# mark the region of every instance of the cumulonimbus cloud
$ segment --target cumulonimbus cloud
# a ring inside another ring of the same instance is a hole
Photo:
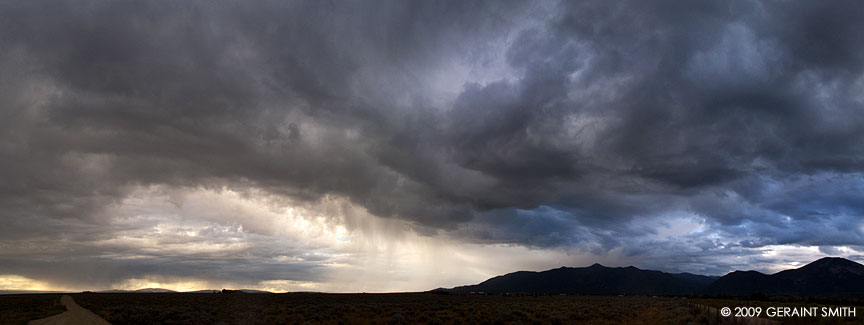
[[[426,234],[441,231],[470,242],[512,243],[534,247],[592,247],[598,251],[618,249],[646,255],[619,237],[640,233],[640,221],[688,214],[714,228],[726,247],[778,245],[861,246],[864,229],[855,223],[862,215],[864,136],[864,45],[857,40],[864,20],[860,2],[758,2],[585,1],[560,3],[480,2],[160,2],[141,3],[34,1],[4,4],[0,14],[0,147],[0,234],[13,242],[41,234],[29,223],[38,220],[78,220],[107,229],[115,216],[105,211],[145,187],[254,189],[300,202],[316,202],[331,195],[342,198],[378,217],[404,220]],[[701,239],[660,242],[675,247]],[[697,260],[710,254],[685,252]]]

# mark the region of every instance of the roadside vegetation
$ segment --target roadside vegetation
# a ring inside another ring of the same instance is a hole
[[[52,316],[66,311],[66,308],[60,304],[60,294],[17,294],[13,295],[0,295],[0,324],[25,324],[30,320]]]
[[[266,324],[289,323],[364,324],[397,324],[416,323],[439,324],[467,323],[490,324],[619,324],[623,322],[634,324],[685,324],[696,319],[691,314],[684,299],[641,297],[549,296],[463,295],[444,295],[425,293],[385,294],[329,294],[307,293],[272,294],[236,294],[78,294],[73,296],[77,302],[112,323],[163,324]]]
[[[496,324],[777,324],[764,315],[758,319],[739,319],[718,316],[718,308],[746,306],[766,308],[770,306],[823,306],[827,303],[802,300],[773,300],[757,297],[750,299],[682,298],[631,296],[490,295],[480,294],[401,293],[395,294],[333,294],[311,293],[257,294],[236,292],[204,294],[182,293],[86,293],[70,294],[78,304],[114,324],[414,324],[455,324],[459,323]],[[61,313],[65,310],[59,303],[59,294],[0,295],[0,324],[25,324],[28,320],[42,318]],[[785,324],[861,324],[863,314],[856,318],[773,318]],[[832,301],[832,305],[861,305],[859,301]]]

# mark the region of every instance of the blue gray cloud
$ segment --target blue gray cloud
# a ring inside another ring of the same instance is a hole
[[[293,243],[274,248],[267,239],[280,236],[258,217],[204,212],[156,212],[151,223],[131,223],[130,198],[149,188],[188,192],[228,190],[280,198],[269,206],[303,205],[325,210],[335,200],[352,208],[310,213],[353,231],[368,226],[350,210],[404,223],[414,233],[485,245],[508,244],[551,250],[579,250],[601,255],[613,251],[636,264],[666,269],[718,273],[759,261],[767,248],[779,245],[817,247],[826,255],[859,255],[864,244],[864,146],[864,45],[859,41],[864,12],[860,2],[654,1],[501,2],[227,1],[188,2],[28,1],[0,5],[0,170],[0,273],[25,274],[62,281],[64,274],[39,271],[65,263],[63,256],[76,256],[90,265],[104,265],[106,283],[144,274],[193,275],[220,282],[240,279],[321,281],[321,269],[338,258],[324,254],[319,262],[304,254],[322,249]],[[122,238],[156,238],[138,231],[186,220],[208,220],[191,231],[213,244],[231,241],[205,229],[245,225],[247,247],[243,256],[174,255],[95,244]],[[78,251],[55,250],[46,239],[59,237]],[[762,264],[804,262],[775,256]],[[36,243],[50,247],[43,254],[27,253]],[[281,256],[293,263],[260,263]],[[746,261],[730,263],[730,256],[745,257]],[[124,253],[141,259],[116,259]]]

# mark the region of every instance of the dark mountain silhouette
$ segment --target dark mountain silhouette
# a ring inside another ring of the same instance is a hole
[[[713,295],[748,295],[755,292],[764,292],[759,289],[765,286],[775,287],[781,285],[778,283],[770,283],[778,279],[772,279],[771,276],[755,271],[734,271],[722,277],[709,285],[703,292]]]
[[[177,291],[167,289],[157,288],[144,288],[146,289],[130,290],[120,290],[116,289],[108,290],[98,291],[98,293],[178,293]],[[180,293],[222,293],[224,289],[209,289],[207,290],[185,291]],[[253,293],[272,293],[268,291],[248,289],[239,289],[235,290],[228,290],[232,292]]]
[[[237,290],[231,289],[223,289],[219,292],[224,293],[272,293],[268,291],[267,291],[248,289],[235,289]]]
[[[705,292],[714,295],[745,296],[758,292],[768,295],[813,296],[864,295],[864,265],[846,259],[825,257],[799,268],[782,271],[771,275],[767,275],[756,271],[736,271],[722,277],[706,288]]]
[[[145,289],[131,290],[126,290],[114,289],[108,290],[98,291],[98,293],[176,293],[176,291],[168,289],[158,288],[143,288]]]
[[[685,272],[683,273],[674,273],[670,275],[698,284],[701,288],[709,285],[721,277],[717,276],[712,276],[698,275],[690,273]]]
[[[134,292],[141,293],[175,293],[176,291],[168,289],[158,288],[144,288],[146,289],[142,289],[134,290]]]
[[[649,270],[643,270],[633,267],[606,267],[599,264],[581,268],[564,267],[540,272],[521,271],[491,278],[477,285],[462,286],[451,289],[436,289],[435,292],[464,293],[478,292],[491,293],[587,294],[606,295],[680,295],[701,294],[731,296],[747,296],[756,293],[778,296],[864,296],[864,265],[842,258],[823,258],[799,268],[783,271],[769,275],[754,271],[736,271],[719,278],[685,273],[674,274]]]
[[[606,267],[599,264],[595,264],[589,267],[579,268],[564,267],[540,272],[522,271],[495,277],[478,284],[453,288],[449,292],[456,293],[482,292],[487,293],[519,293],[576,294],[617,295],[623,294],[634,295],[684,295],[697,293],[708,283],[712,282],[714,278],[690,274],[671,274],[658,271],[642,270],[632,266],[624,267]]]

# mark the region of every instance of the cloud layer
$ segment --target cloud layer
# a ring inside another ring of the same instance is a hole
[[[766,270],[799,263],[821,254],[860,258],[864,245],[864,79],[863,10],[859,2],[677,2],[660,0],[624,2],[321,2],[150,2],[146,3],[34,1],[4,4],[0,14],[0,202],[0,272],[69,287],[134,285],[128,283],[195,282],[193,286],[235,284],[317,285],[331,290],[373,290],[339,280],[343,268],[383,271],[393,266],[380,260],[426,259],[435,243],[445,243],[493,261],[500,250],[543,251],[549,258],[512,267],[529,268],[597,259],[674,271],[717,273],[757,265]],[[387,289],[418,289],[416,268],[407,267]],[[458,266],[422,277],[453,284]],[[58,265],[85,272],[79,278],[57,270]],[[506,271],[486,269],[475,274]]]

